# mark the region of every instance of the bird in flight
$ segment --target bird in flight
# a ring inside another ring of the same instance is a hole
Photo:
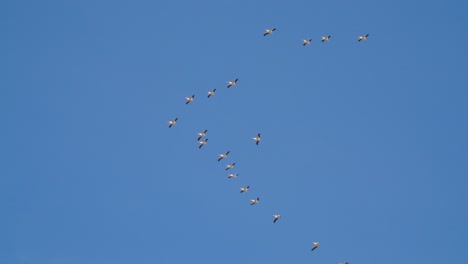
[[[313,248],[312,246],[311,251],[313,251],[319,247],[320,245],[320,243],[318,242],[313,242]]]
[[[169,124],[169,128],[170,128],[176,124],[178,119],[179,118],[176,118],[168,122]]]
[[[232,169],[235,165],[236,164],[234,161],[234,163],[226,165],[226,169],[224,170],[227,170]]]
[[[236,173],[237,174],[232,173],[228,175],[228,178],[237,178],[238,174]]]
[[[230,151],[227,151],[227,152],[223,154],[219,154],[218,162],[219,161],[223,159],[227,158],[228,154],[229,156]]]
[[[228,81],[227,89],[228,88],[229,88],[236,85],[236,84],[238,80],[238,78],[237,78],[233,81]]]
[[[208,92],[208,98],[209,98],[215,94],[216,90],[216,88]]]
[[[312,40],[310,38],[308,39],[303,40],[303,46],[309,45],[310,44]]]
[[[254,140],[255,140],[257,146],[261,140],[260,133],[258,133],[257,136],[252,138]]]
[[[250,205],[254,205],[259,203],[259,197],[255,198],[257,199],[252,199]]]
[[[358,39],[359,43],[361,41],[366,41],[368,36],[370,35],[368,34],[367,34],[363,36],[359,36]]]
[[[206,138],[205,140],[201,141],[199,141],[199,149],[200,149],[207,143],[208,139]]]
[[[322,36],[321,41],[322,42],[328,42],[331,37],[330,35],[326,36]]]
[[[348,264],[348,262],[346,261],[342,263],[338,263],[341,264]]]
[[[198,141],[203,137],[205,137],[208,130],[205,130],[203,131],[199,133],[198,132],[198,136],[197,141]]]
[[[194,100],[194,95],[193,95],[189,97],[185,97],[186,100],[186,104],[188,104]]]
[[[266,29],[263,35],[264,36],[266,36],[273,33],[276,29],[277,28],[274,28],[270,29]]]
[[[247,192],[250,187],[251,186],[247,186],[245,187],[241,187],[240,189],[240,193],[242,193]]]
[[[274,218],[273,223],[277,223],[275,222],[278,221],[281,217],[281,215],[278,215],[274,214],[273,216]]]

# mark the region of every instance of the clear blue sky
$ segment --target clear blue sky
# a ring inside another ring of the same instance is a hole
[[[0,1],[1,52],[0,77],[0,264],[253,263],[338,263],[347,260],[350,264],[431,263],[463,263],[467,260],[468,218],[468,22],[466,1],[171,1],[5,1]],[[208,144],[198,150],[197,133],[208,128]],[[224,166],[235,161],[238,179],[228,179]],[[219,152],[232,151],[227,160],[217,162]],[[225,82],[239,77],[238,85],[228,90]],[[259,131],[263,138],[258,147],[251,138]],[[167,121],[179,116],[177,125],[168,130]],[[263,38],[264,29],[276,27],[274,34]],[[366,42],[357,42],[357,35],[371,34]],[[185,105],[185,96],[196,95],[193,104]],[[313,240],[322,243],[316,251],[310,252]],[[216,95],[207,100],[207,91],[217,87]],[[333,36],[327,44],[319,42],[322,35]],[[250,192],[239,194],[239,187],[250,185]],[[302,39],[313,38],[310,46],[302,47]],[[274,225],[272,214],[281,214],[283,218]],[[261,203],[250,207],[250,200],[258,196]]]

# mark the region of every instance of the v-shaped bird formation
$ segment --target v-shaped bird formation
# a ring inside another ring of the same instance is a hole
[[[198,133],[197,140],[199,144],[198,148],[200,149],[206,145],[208,141],[206,137],[208,130],[206,129]],[[230,155],[230,150],[227,151],[218,155],[218,162],[228,158],[229,153]],[[227,89],[236,86],[239,79],[236,78],[230,81],[227,81]],[[265,37],[274,33],[278,29],[274,28],[266,29],[263,34]],[[188,97],[185,97],[185,104],[189,104],[194,102],[195,95],[194,94]],[[261,134],[257,132],[257,135],[252,138],[257,146],[258,146],[261,140]],[[232,162],[224,166],[226,171],[234,169],[236,162]],[[177,124],[178,116],[168,122],[170,129]],[[358,42],[366,41],[370,34],[366,34],[364,35],[358,36]],[[260,201],[260,196],[250,200],[250,205],[257,205]],[[319,242],[313,241],[311,251],[314,251],[319,248],[320,244]],[[305,46],[312,44],[312,38],[308,38],[303,40],[302,45]],[[331,38],[331,35],[326,35],[321,37],[321,42],[329,42]],[[214,96],[217,89],[215,88],[207,92],[207,98]],[[273,214],[273,223],[275,223],[281,219],[281,215],[277,214]],[[244,193],[248,191],[250,187],[249,185],[240,188],[240,194]],[[238,177],[239,173],[229,173],[228,176],[229,179],[234,179]],[[343,264],[349,264],[346,260]]]

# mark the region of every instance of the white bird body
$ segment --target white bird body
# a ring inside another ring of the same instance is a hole
[[[280,218],[281,220],[281,215],[278,215],[274,214],[273,216],[274,218],[273,223],[277,223],[275,222],[279,220]]]
[[[311,251],[315,250],[316,249],[320,246],[320,243],[318,242],[313,242],[313,248],[312,246]]]
[[[255,198],[257,199],[252,199],[250,205],[254,205],[259,203],[259,197]]]
[[[226,165],[226,169],[224,170],[227,170],[232,169],[235,165],[237,163],[234,163]]]
[[[169,126],[169,128],[170,128],[176,124],[178,119],[179,118],[176,118],[168,122]]]
[[[228,154],[229,156],[230,151],[227,151],[227,152],[223,154],[219,154],[219,155],[218,161],[222,161],[220,160],[227,158]]]
[[[185,97],[186,100],[186,104],[188,104],[194,100],[194,95],[193,95],[189,97]]]
[[[204,140],[199,142],[199,150],[201,148],[207,143],[208,139],[206,139]]]
[[[327,36],[322,36],[321,41],[321,42],[325,42],[330,41],[328,40],[332,37],[329,35]]]
[[[198,136],[197,141],[198,141],[203,137],[205,137],[208,130],[205,130],[203,131],[199,133],[198,132]]]
[[[260,133],[258,133],[257,136],[252,138],[254,140],[255,140],[257,146],[261,140]]]
[[[236,173],[237,174],[232,173],[228,175],[228,178],[237,178],[238,174]]]
[[[240,189],[240,193],[242,193],[247,192],[250,187],[251,186],[247,186],[245,187],[241,187]]]
[[[216,88],[208,92],[208,98],[209,98],[215,94],[216,90]]]
[[[229,88],[236,85],[236,84],[238,80],[238,78],[236,78],[236,79],[232,81],[230,81],[226,82],[228,83],[227,88]]]
[[[368,34],[367,34],[363,36],[359,36],[358,39],[359,43],[361,41],[366,41],[368,36],[370,35]]]
[[[312,40],[310,39],[306,39],[304,40],[303,41],[303,46],[309,45],[310,44]]]
[[[263,35],[266,36],[273,33],[276,29],[277,28],[273,28],[271,29],[266,29]]]

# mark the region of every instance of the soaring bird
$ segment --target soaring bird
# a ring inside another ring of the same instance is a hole
[[[281,215],[278,215],[274,214],[273,216],[274,218],[273,223],[277,223],[275,222],[281,218]]]
[[[276,29],[277,28],[273,28],[271,29],[266,29],[263,35],[266,36],[273,33]]]
[[[229,156],[230,151],[227,151],[227,152],[223,154],[219,154],[218,162],[219,161],[223,159],[227,158],[228,154]]]
[[[194,95],[193,95],[189,97],[185,97],[186,100],[186,104],[188,104],[194,100]]]
[[[321,42],[330,41],[328,40],[332,37],[329,35],[327,36],[322,36],[321,41]]]
[[[237,174],[232,173],[228,175],[228,178],[237,178],[238,174],[236,173]]]
[[[359,43],[361,41],[364,41],[368,39],[366,38],[370,35],[368,34],[367,34],[363,36],[359,36],[358,39]]]
[[[208,92],[208,98],[209,98],[215,94],[216,90],[216,88]]]
[[[206,138],[205,140],[201,141],[199,141],[199,150],[201,148],[207,143],[208,139]]]
[[[226,169],[224,170],[227,170],[232,169],[235,165],[236,164],[234,161],[234,163],[226,165]]]
[[[169,124],[169,128],[170,128],[177,123],[178,118],[176,118],[168,122]]]
[[[250,187],[251,186],[247,186],[245,187],[241,187],[240,189],[240,193],[242,193],[247,192]]]
[[[229,88],[236,85],[236,84],[238,80],[238,78],[237,78],[233,81],[228,81],[227,84],[228,82],[227,88]]]
[[[348,262],[346,261],[342,263],[338,263],[341,264],[348,264]]]
[[[318,242],[313,242],[313,248],[312,246],[311,251],[315,250],[316,249],[320,246],[320,243]]]
[[[309,45],[310,44],[312,40],[310,38],[308,39],[303,40],[303,46]]]
[[[203,131],[199,133],[198,132],[198,136],[197,141],[198,141],[203,137],[205,137],[208,130],[205,130]]]
[[[254,140],[255,140],[257,146],[261,140],[260,133],[258,133],[257,136],[252,138]]]
[[[255,198],[257,199],[252,199],[250,205],[254,205],[259,203],[259,197]]]

